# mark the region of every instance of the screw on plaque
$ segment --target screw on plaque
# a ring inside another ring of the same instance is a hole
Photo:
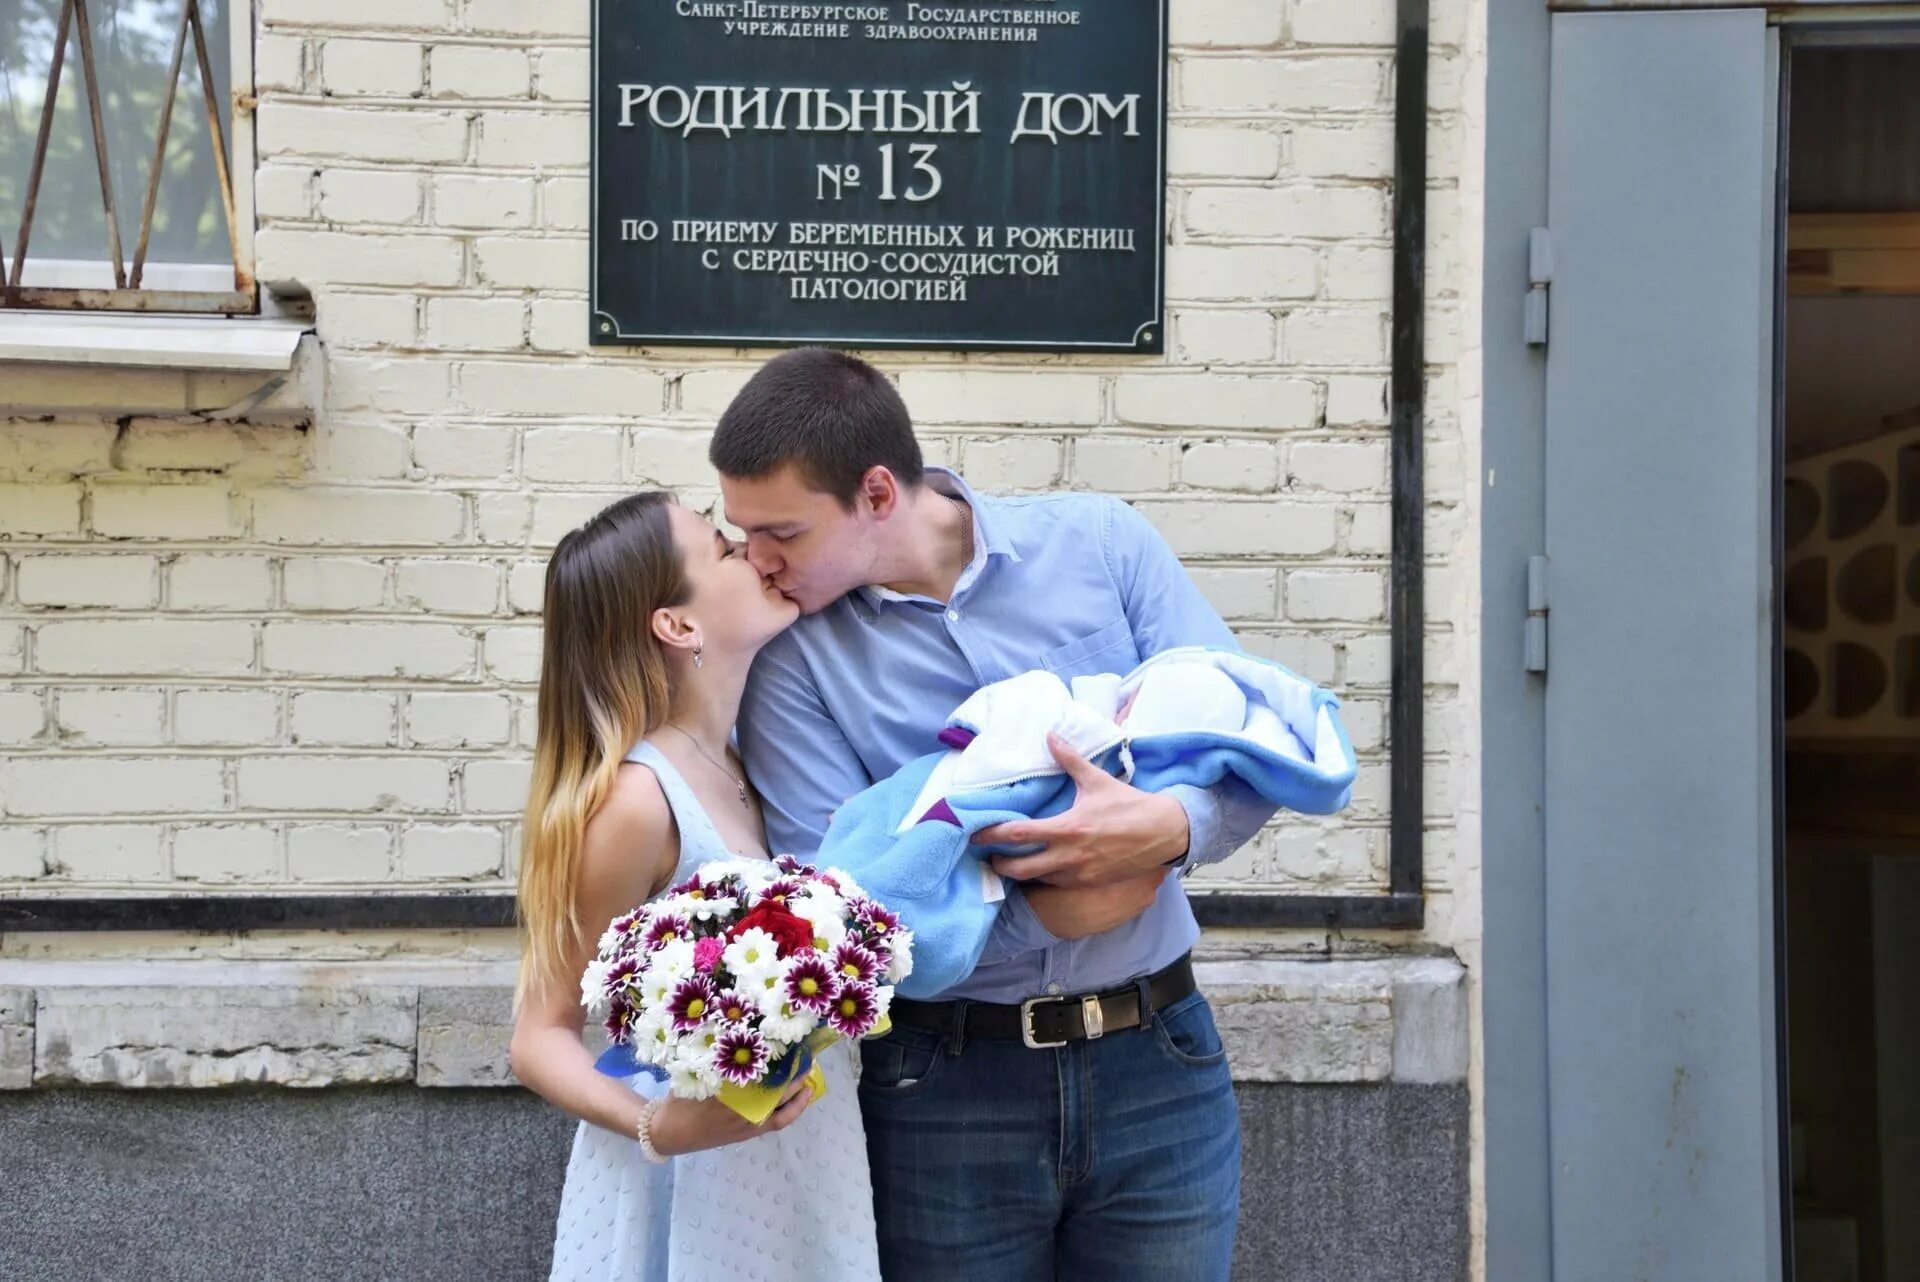
[[[1140,341],[1144,344],[1150,344],[1153,340],[1153,330],[1149,328],[1142,331],[1140,337]]]
[[[611,333],[613,328],[612,323],[608,321],[602,321],[600,325],[600,332],[605,333]]]

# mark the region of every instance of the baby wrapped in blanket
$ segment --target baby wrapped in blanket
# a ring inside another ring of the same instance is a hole
[[[1346,806],[1355,772],[1353,753],[1332,694],[1275,663],[1229,651],[1189,647],[1162,652],[1125,675],[1076,676],[1069,684],[1050,671],[1034,671],[985,686],[955,709],[938,737],[945,749],[916,759],[848,801],[837,811],[817,857],[820,864],[845,869],[872,895],[900,914],[915,934],[915,967],[898,992],[913,999],[936,996],[973,971],[1004,896],[1004,884],[985,859],[1004,850],[970,844],[972,833],[1002,821],[1053,816],[1072,805],[1075,787],[1047,749],[1047,734],[1056,733],[1092,763],[1146,791],[1182,784],[1210,788],[1231,775],[1273,803],[1303,813],[1330,814]]]

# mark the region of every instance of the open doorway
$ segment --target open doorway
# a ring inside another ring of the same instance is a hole
[[[1785,312],[1782,663],[1785,758],[1785,906],[1791,1179],[1796,1282],[1913,1282],[1920,1279],[1920,47],[1799,46],[1792,50],[1789,82],[1787,298]]]

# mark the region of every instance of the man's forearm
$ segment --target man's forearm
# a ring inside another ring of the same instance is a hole
[[[1180,870],[1223,861],[1252,839],[1279,808],[1239,781],[1229,778],[1209,789],[1181,784],[1166,790],[1186,810],[1189,826],[1189,846],[1185,855],[1171,865]]]

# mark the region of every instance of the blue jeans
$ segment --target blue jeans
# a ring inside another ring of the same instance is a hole
[[[1238,1210],[1240,1153],[1238,1115],[1222,1044],[1204,996],[1196,992],[1155,1013],[1150,1025],[1055,1049],[1033,1050],[1018,1042],[970,1040],[956,1047],[947,1034],[897,1026],[887,1037],[864,1043],[860,1090],[875,1196],[882,1274],[892,1282],[1030,1282],[1091,1278],[1109,1282],[1222,1282],[1229,1273]]]

